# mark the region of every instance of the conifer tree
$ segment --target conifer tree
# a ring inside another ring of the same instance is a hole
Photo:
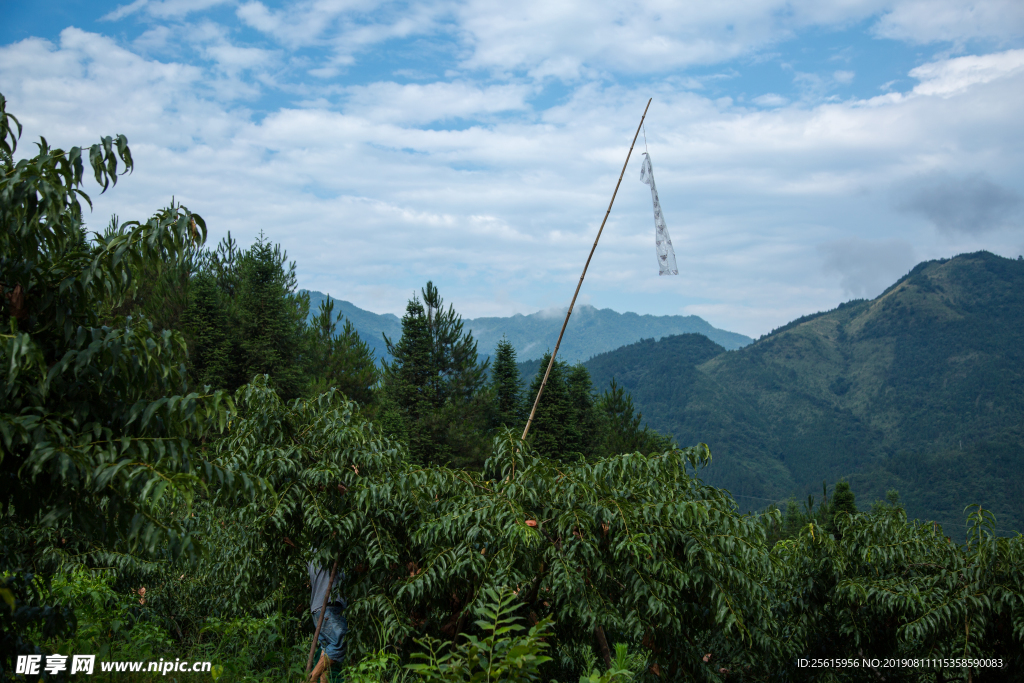
[[[496,346],[495,357],[491,373],[491,386],[495,403],[495,409],[497,426],[502,426],[514,429],[518,427],[524,422],[522,388],[522,382],[516,360],[516,351],[510,342],[503,336]]]
[[[787,501],[781,532],[782,539],[791,539],[796,537],[799,533],[802,527],[806,524],[807,520],[803,513],[801,512],[795,499],[791,499]]]
[[[529,436],[536,451],[546,457],[566,460],[573,459],[570,448],[576,443],[578,438],[574,432],[573,405],[566,383],[567,368],[565,362],[557,361],[552,365],[544,391],[537,406]],[[552,355],[548,351],[542,358],[540,364],[541,371],[536,374],[530,387],[529,396],[535,398],[543,380],[544,373]]]
[[[318,315],[314,317],[308,330],[310,337],[309,371],[312,378],[309,394],[317,395],[332,387],[338,389],[348,398],[366,407],[374,400],[374,387],[379,377],[369,347],[359,336],[350,320],[344,319],[344,325],[339,335],[336,324],[344,318],[340,312],[334,317],[334,301],[329,299],[321,302]]]
[[[426,319],[432,345],[431,374],[434,387],[433,400],[438,406],[449,400],[464,401],[473,397],[484,386],[488,362],[480,362],[476,343],[471,332],[464,332],[462,318],[451,305],[445,311],[439,292],[429,280],[422,292]]]
[[[229,230],[226,237],[221,240],[215,251],[207,250],[203,252],[203,269],[209,271],[215,278],[219,288],[228,299],[232,300],[236,297],[239,280],[239,263],[244,252],[239,247],[237,241],[232,238]]]
[[[238,365],[238,355],[231,332],[234,328],[229,308],[229,302],[218,286],[215,278],[207,269],[196,274],[189,283],[188,302],[182,316],[182,329],[189,341],[189,374],[193,384],[199,387],[205,386],[233,390],[240,384],[240,369]]]
[[[837,531],[839,524],[839,518],[844,515],[851,514],[857,514],[858,511],[855,502],[855,497],[848,482],[841,481],[836,484],[833,494],[830,507],[831,515],[829,521],[828,519],[830,530]]]
[[[488,407],[481,394],[488,364],[479,361],[476,342],[471,333],[464,331],[462,318],[450,305],[446,311],[437,288],[429,281],[422,291],[422,304],[417,296],[409,301],[406,314],[402,320],[402,338],[396,343],[384,336],[385,343],[394,360],[385,368],[384,379],[386,398],[403,419],[411,456],[420,462],[433,464],[446,463],[480,467],[487,453],[486,420]],[[390,433],[397,436],[400,430],[393,429]]]
[[[643,414],[636,411],[630,394],[612,378],[608,391],[604,392],[598,400],[596,406],[600,421],[602,434],[600,451],[602,455],[607,456],[624,453],[640,452],[645,454],[668,451],[672,446],[672,438],[662,435],[642,424]]]
[[[571,407],[571,421],[566,448],[567,452],[592,456],[599,441],[599,430],[591,377],[586,367],[581,364],[577,364],[568,369],[566,377],[566,387]]]
[[[395,344],[385,335],[384,340],[393,360],[385,366],[385,391],[393,412],[397,412],[401,417],[411,456],[417,461],[428,462],[434,454],[432,434],[426,433],[422,422],[434,405],[433,394],[434,389],[431,338],[425,311],[418,298],[414,296],[407,304],[406,314],[402,317],[402,336]],[[397,437],[399,429],[392,427],[390,432]]]
[[[290,399],[299,396],[305,386],[305,374],[303,370],[304,330],[308,307],[308,296],[296,293],[296,275],[294,261],[285,268],[287,256],[278,245],[272,245],[261,233],[256,242],[239,260],[238,273],[238,329],[241,335],[242,367],[245,382],[260,374],[268,374],[283,398]]]

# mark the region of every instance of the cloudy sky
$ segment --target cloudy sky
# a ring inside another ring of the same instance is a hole
[[[680,269],[679,277],[658,277],[649,186],[639,183],[640,154],[635,150],[580,298],[588,304],[639,313],[700,315],[718,327],[757,336],[796,317],[858,297],[874,297],[919,261],[983,249],[1014,258],[1024,251],[1024,4],[1018,0],[729,0],[714,2],[525,0],[513,3],[454,0],[395,2],[372,0],[136,0],[128,4],[98,0],[0,0],[0,90],[24,125],[23,152],[41,135],[59,146],[93,143],[101,134],[126,134],[138,169],[95,203],[90,225],[101,229],[112,214],[143,220],[174,197],[206,218],[213,243],[229,232],[245,245],[262,232],[297,260],[300,286],[323,291],[372,311],[402,313],[407,299],[430,278],[465,317],[525,313],[567,306],[648,97],[646,141]]]

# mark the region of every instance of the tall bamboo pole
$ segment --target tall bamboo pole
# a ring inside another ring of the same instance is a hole
[[[531,426],[542,394],[546,384],[576,300],[592,258],[606,223],[623,177],[633,148],[638,137],[650,104],[653,98],[650,98],[645,109],[631,144],[625,161],[607,210],[603,219],[591,250],[588,256],[561,329],[560,333],[543,378],[522,436],[525,440]]]

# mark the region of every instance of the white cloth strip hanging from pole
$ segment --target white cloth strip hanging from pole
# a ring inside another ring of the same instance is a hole
[[[663,215],[653,175],[653,171],[649,155],[645,152],[641,170],[641,181],[651,186],[656,234],[656,250],[659,267],[659,275],[678,275],[675,253],[672,244]]]

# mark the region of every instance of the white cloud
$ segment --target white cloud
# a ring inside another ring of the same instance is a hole
[[[1019,253],[1020,229],[950,231],[893,209],[892,192],[922,177],[980,178],[1011,196],[1024,191],[1024,71],[1019,50],[935,60],[911,71],[917,87],[864,100],[821,103],[821,94],[854,76],[823,68],[819,95],[793,107],[778,93],[767,93],[742,106],[695,77],[672,71],[681,65],[753,53],[808,24],[839,25],[878,12],[878,2],[819,5],[797,1],[783,17],[776,1],[709,3],[681,13],[668,4],[541,3],[495,9],[480,3],[422,5],[402,15],[395,4],[320,0],[288,4],[276,10],[252,1],[239,6],[238,17],[270,39],[260,44],[241,44],[233,30],[207,22],[151,27],[138,45],[186,45],[176,60],[143,58],[112,38],[67,28],[56,45],[36,38],[0,48],[0,79],[11,110],[22,118],[29,138],[43,133],[56,144],[85,144],[104,134],[127,133],[137,162],[136,173],[96,201],[95,224],[116,212],[123,218],[144,218],[174,196],[207,217],[214,242],[229,230],[244,243],[263,229],[299,262],[301,283],[380,312],[402,313],[406,298],[430,277],[467,317],[565,307],[613,188],[646,98],[654,94],[646,132],[682,276],[657,277],[648,193],[632,161],[583,289],[596,306],[645,313],[697,313],[719,326],[756,336],[803,313],[833,307],[843,296],[874,293],[907,259],[949,256],[951,246]],[[302,81],[309,68],[334,75],[370,46],[393,37],[446,32],[457,34],[459,42],[447,46],[466,69],[441,79],[402,85],[367,68],[356,84]],[[288,90],[309,101],[272,105],[255,115],[246,108],[266,94]],[[567,82],[563,93],[541,108],[542,83],[553,78]],[[640,83],[615,80],[615,71],[670,74]],[[318,60],[291,48],[318,44],[328,55]],[[907,209],[930,218],[931,204],[918,202]]]
[[[842,28],[883,14],[876,23],[877,34],[923,42],[1018,38],[1024,31],[1024,5],[1017,0],[978,0],[970,4],[955,0],[847,0],[843,2],[820,2],[813,0],[736,0],[712,3],[690,3],[684,8],[667,0],[621,2],[617,0],[526,0],[516,3],[497,4],[483,0],[468,0],[454,9],[472,52],[465,63],[468,68],[527,71],[539,77],[551,75],[571,81],[586,66],[619,73],[661,73],[684,66],[716,63],[743,56],[750,56],[790,38],[806,27]],[[852,73],[837,71],[836,80],[845,83]]]
[[[209,46],[206,50],[207,54],[226,70],[234,72],[239,70],[248,69],[271,64],[279,53],[257,48],[242,47],[226,44]]]
[[[974,55],[942,60],[922,65],[910,71],[910,75],[921,82],[913,89],[916,94],[948,96],[962,91],[973,85],[985,83],[1019,74],[1024,71],[1024,48],[997,53],[984,55]]]
[[[882,16],[875,26],[876,33],[883,37],[925,43],[944,41],[962,43],[971,39],[984,39],[1005,40],[1020,37],[1024,32],[1024,4],[1017,0],[975,0],[968,2],[957,0],[903,0],[892,5],[891,9]]]
[[[781,38],[787,31],[773,15],[782,3],[757,1],[744,3],[743,11],[734,3],[709,3],[688,6],[684,12],[672,3],[658,2],[562,1],[533,0],[501,5],[479,0],[471,0],[457,7],[460,24],[473,51],[464,64],[469,68],[529,71],[539,77],[550,75],[567,79],[576,79],[583,64],[614,72],[664,72],[681,65],[713,63],[750,52]]]
[[[525,86],[515,85],[502,85],[481,87],[465,82],[441,82],[403,85],[391,82],[379,82],[366,86],[354,86],[347,89],[346,113],[375,121],[416,125],[459,118],[479,117],[502,112],[527,110],[525,99],[533,90]]]
[[[311,66],[312,71],[329,78],[353,63],[356,54],[390,39],[444,34],[461,43],[464,69],[485,69],[495,73],[520,72],[539,80],[550,78],[572,81],[598,73],[665,73],[687,65],[712,64],[739,57],[758,58],[758,54],[809,27],[840,28],[877,17],[874,30],[879,36],[920,42],[951,41],[958,44],[971,39],[1003,41],[1024,34],[1024,5],[1017,0],[852,0],[828,4],[813,0],[739,0],[687,5],[684,11],[670,0],[530,0],[503,4],[480,0],[431,0],[409,4],[386,0],[297,0],[273,9],[260,0],[242,0],[235,9],[239,20],[288,48],[329,45],[334,49],[328,63]],[[138,13],[157,19],[179,19],[217,5],[234,4],[237,0],[137,0],[110,13],[104,19],[119,20]],[[845,84],[853,72],[838,71],[833,78]]]
[[[117,21],[138,13],[143,13],[158,19],[180,19],[192,13],[209,9],[216,6],[234,2],[234,0],[136,0],[130,4],[120,6],[101,18],[107,21]]]
[[[114,10],[102,17],[102,20],[111,21],[117,21],[145,9],[149,4],[151,0],[134,0],[131,4],[119,6]]]
[[[406,35],[414,31],[422,33],[430,30],[430,17],[435,13],[429,5],[402,6],[380,0],[306,0],[289,4],[278,10],[272,10],[258,0],[250,0],[239,5],[236,14],[243,23],[270,36],[289,47],[317,45],[332,41],[350,43],[351,47],[367,45],[398,35]]]
[[[773,93],[769,93],[754,98],[752,101],[756,104],[767,107],[777,107],[786,105],[789,101],[788,99],[778,94]]]

